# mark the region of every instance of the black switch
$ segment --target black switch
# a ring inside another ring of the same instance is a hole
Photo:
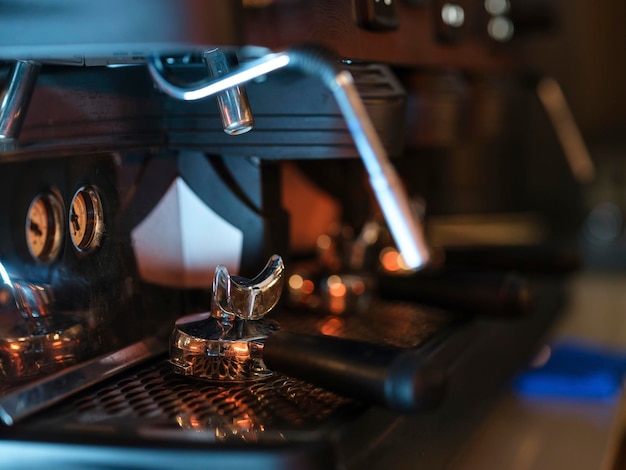
[[[356,21],[359,27],[370,30],[379,31],[386,31],[397,30],[399,23],[395,8],[394,0],[353,0],[354,9]]]

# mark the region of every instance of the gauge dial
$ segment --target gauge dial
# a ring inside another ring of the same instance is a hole
[[[29,207],[26,219],[26,227],[25,227],[27,247],[32,256],[37,260],[46,262],[51,261],[56,258],[61,248],[63,235],[62,228],[62,216],[63,212],[62,203],[59,197],[53,192],[46,192],[35,197]]]
[[[103,219],[103,211],[101,201],[95,188],[84,186],[79,189],[75,194],[71,202],[69,218],[69,226],[70,236],[73,244],[76,249],[81,252],[87,252],[99,246],[102,236],[104,228]]]

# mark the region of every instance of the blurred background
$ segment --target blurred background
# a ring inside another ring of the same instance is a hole
[[[620,1],[604,0],[594,2],[576,1],[558,1],[558,25],[554,34],[528,39],[521,49],[524,61],[554,77],[561,85],[589,149],[597,170],[595,179],[582,188],[586,217],[581,230],[591,264],[624,268],[622,222],[626,187],[624,183],[624,163],[626,120],[626,91],[623,83],[626,76],[626,60],[624,49],[626,34],[620,24],[626,16],[626,4]]]
[[[600,354],[595,370],[612,367],[615,361],[623,364],[626,347],[626,259],[624,229],[624,209],[626,205],[626,89],[624,85],[626,77],[626,32],[622,26],[626,13],[626,3],[620,0],[602,0],[595,2],[574,0],[556,2],[558,22],[552,33],[529,36],[520,45],[521,58],[532,68],[555,78],[560,85],[583,135],[595,167],[595,177],[586,183],[572,185],[567,172],[556,170],[562,163],[543,155],[534,162],[537,190],[554,202],[556,212],[565,211],[568,203],[580,204],[580,217],[570,226],[583,255],[583,268],[568,281],[570,295],[565,314],[552,333],[553,345],[566,340]],[[504,396],[453,467],[459,469],[498,468],[530,469],[549,468],[625,468],[623,436],[624,422],[623,403],[619,393],[608,399],[543,395],[537,398],[519,393],[519,389]],[[623,377],[623,366],[618,366],[618,377]],[[563,194],[563,188],[569,188],[568,195]]]

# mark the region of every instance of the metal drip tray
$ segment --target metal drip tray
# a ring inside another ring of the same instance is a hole
[[[558,285],[547,285],[538,298],[534,314],[511,321],[471,318],[458,322],[459,315],[398,303],[376,302],[369,311],[357,314],[329,315],[281,311],[274,316],[286,330],[315,334],[324,332],[347,338],[413,348],[424,348],[429,357],[449,373],[450,385],[446,399],[438,409],[411,415],[403,415],[356,402],[305,382],[277,374],[258,382],[224,386],[176,375],[163,356],[142,362],[10,427],[0,427],[0,448],[3,464],[19,469],[51,465],[63,469],[108,468],[163,469],[176,468],[296,468],[300,469],[355,468],[411,468],[422,464],[430,468],[445,468],[483,412],[489,401],[519,367],[526,364],[543,332],[555,319],[562,304],[562,292]]]
[[[316,437],[362,407],[359,403],[303,381],[275,373],[270,378],[257,382],[220,385],[175,374],[165,357],[149,361],[91,387],[56,406],[34,415],[13,428],[30,433],[54,430],[57,435],[103,436],[123,436],[139,439],[176,441],[289,443],[314,441]],[[374,343],[389,344],[405,348],[417,347],[450,324],[454,316],[444,312],[427,309],[404,303],[374,302],[368,310],[357,314],[335,315],[281,310],[273,316],[286,330],[302,333],[331,335]]]
[[[298,441],[307,433],[314,431],[337,415],[355,407],[355,403],[312,385],[280,375],[275,375],[270,379],[252,384],[220,386],[179,376],[171,371],[171,366],[165,361],[158,361],[138,370],[126,374],[74,399],[55,411],[49,419],[67,431],[86,430],[93,432],[110,432],[111,427],[119,427],[122,432],[144,438],[189,439],[191,435],[194,441],[223,441],[242,440],[247,442]]]

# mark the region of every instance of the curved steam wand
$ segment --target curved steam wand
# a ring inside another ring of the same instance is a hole
[[[348,71],[338,68],[339,61],[325,49],[314,47],[300,47],[270,54],[242,65],[237,69],[212,81],[188,88],[176,86],[165,78],[163,65],[157,57],[149,57],[148,68],[154,82],[164,93],[178,100],[193,101],[207,98],[282,68],[295,68],[309,75],[317,76],[332,92],[346,122],[365,167],[369,175],[370,183],[395,241],[408,267],[415,270],[425,267],[429,260],[429,252],[420,222],[411,207],[407,194],[397,173],[391,163],[354,84],[353,77]]]

